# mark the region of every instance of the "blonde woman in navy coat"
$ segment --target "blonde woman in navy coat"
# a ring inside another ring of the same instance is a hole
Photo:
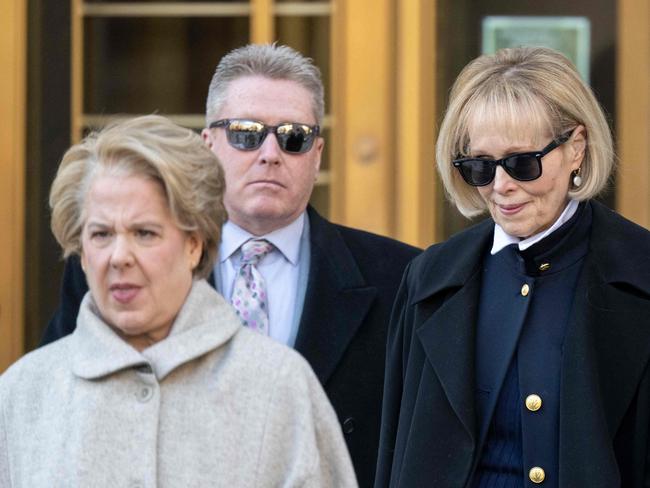
[[[491,218],[429,249],[408,267],[396,302],[389,332],[385,389],[376,487],[603,487],[650,487],[649,432],[650,406],[650,233],[592,199],[606,186],[614,161],[610,131],[600,106],[571,63],[558,52],[541,48],[516,48],[477,58],[462,71],[454,85],[437,144],[437,165],[449,197],[466,217],[488,212]]]

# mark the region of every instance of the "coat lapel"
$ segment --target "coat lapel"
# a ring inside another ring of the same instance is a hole
[[[368,286],[360,272],[353,256],[336,227],[322,219],[311,207],[309,208],[310,230],[311,261],[304,305],[297,337],[295,347],[308,361],[322,384],[326,384],[342,357],[348,345],[361,325],[377,295],[377,288]]]
[[[633,398],[648,359],[650,344],[650,330],[647,326],[650,315],[650,303],[646,300],[641,300],[606,283],[598,285],[584,285],[594,280],[586,279],[578,289],[583,292],[577,294],[572,323],[567,333],[563,355],[560,427],[560,486],[599,486],[603,488],[620,485],[616,458],[614,454],[612,441]]]
[[[609,244],[618,233],[623,239],[624,229],[617,233],[616,221],[610,222],[605,211],[594,204],[594,217],[591,240],[591,251],[585,263],[576,292],[571,321],[568,329],[563,353],[560,428],[560,486],[584,486],[607,487],[621,485],[612,441],[634,397],[650,356],[650,303],[648,299],[647,278],[635,274],[644,272],[642,267],[636,271],[608,264],[624,262],[641,263],[647,250],[641,250],[640,256],[626,255],[621,257],[621,250]]]
[[[481,282],[481,264],[483,256],[482,250],[487,250],[492,238],[494,223],[489,219],[470,230],[470,236],[456,241],[453,237],[444,245],[435,261],[423,274],[422,285],[417,287],[422,290],[413,300],[423,310],[430,306],[435,310],[431,316],[422,323],[417,332],[428,360],[431,364],[444,390],[451,407],[475,444],[477,440],[475,394],[475,344],[477,315]]]
[[[480,285],[480,273],[477,272],[427,320],[421,325],[417,332],[427,357],[433,368],[446,394],[448,401],[474,443],[476,443],[475,374],[475,328]]]
[[[609,432],[605,428],[603,397],[600,391],[597,367],[598,361],[590,329],[595,330],[597,317],[594,307],[590,306],[585,293],[577,293],[574,303],[572,317],[567,333],[563,350],[561,387],[559,457],[559,486],[599,486],[606,487],[619,485],[616,461],[613,454]],[[586,290],[587,280],[580,279],[577,290]],[[591,484],[597,481],[597,485]]]

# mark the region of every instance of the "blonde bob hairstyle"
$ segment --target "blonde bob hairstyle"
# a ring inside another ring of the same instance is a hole
[[[63,250],[64,257],[81,253],[81,234],[85,221],[85,201],[92,183],[97,176],[108,174],[146,177],[159,182],[165,193],[171,216],[181,230],[197,233],[202,243],[202,254],[198,264],[193,271],[194,278],[203,278],[209,275],[214,264],[221,233],[221,228],[228,215],[222,202],[225,186],[223,171],[217,157],[207,148],[199,135],[188,129],[177,126],[165,117],[154,115],[148,115],[110,124],[101,131],[91,133],[79,143],[71,147],[64,155],[51,189],[49,203],[52,211],[51,228],[53,233]]]
[[[594,197],[607,185],[614,163],[614,158],[611,133],[603,111],[589,87],[580,77],[572,63],[560,53],[548,48],[524,48],[501,49],[493,55],[483,55],[470,62],[461,72],[452,87],[449,104],[443,120],[436,144],[436,157],[438,169],[448,196],[464,216],[472,217],[485,211],[486,206],[477,189],[465,183],[459,173],[451,164],[454,159],[468,155],[470,151],[469,131],[473,127],[495,127],[502,133],[518,137],[530,137],[533,129],[534,144],[545,145],[552,139],[580,125],[585,127],[586,147],[580,170],[583,182],[579,188],[567,188],[568,197],[580,201]]]

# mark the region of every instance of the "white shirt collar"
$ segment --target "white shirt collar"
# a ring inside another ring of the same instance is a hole
[[[507,234],[499,225],[495,223],[493,246],[492,245],[491,254],[495,254],[507,246],[513,244],[518,244],[519,250],[522,251],[530,247],[543,239],[549,235],[570,219],[575,213],[579,204],[577,200],[570,200],[562,213],[550,228],[543,231],[523,240],[518,237]]]
[[[222,228],[222,238],[219,250],[219,257],[221,263],[230,258],[241,246],[244,243],[250,239],[265,239],[274,245],[292,265],[296,265],[298,261],[300,248],[300,239],[304,228],[305,211],[291,223],[283,228],[277,229],[263,236],[255,236],[232,222],[233,221],[227,221]]]

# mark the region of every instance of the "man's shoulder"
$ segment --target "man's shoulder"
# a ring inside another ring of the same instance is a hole
[[[362,230],[335,224],[330,224],[336,227],[345,241],[352,246],[370,252],[376,252],[382,254],[389,253],[395,253],[406,258],[411,259],[423,251],[418,248],[392,238]]]
[[[370,232],[333,223],[319,215],[314,210],[310,208],[310,222],[312,233],[312,240],[322,240],[326,246],[328,241],[337,237],[342,240],[355,257],[376,258],[395,260],[406,263],[423,251],[418,248],[389,237],[376,234]]]

